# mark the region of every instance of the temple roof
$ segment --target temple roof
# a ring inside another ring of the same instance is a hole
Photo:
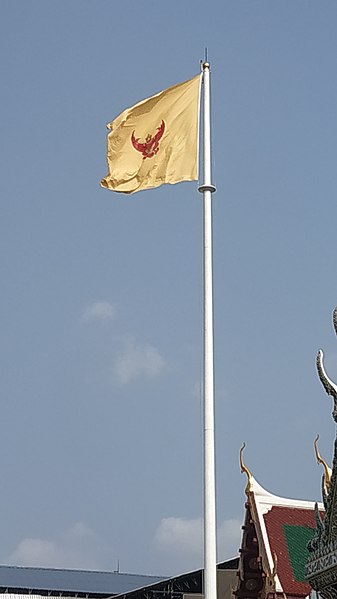
[[[254,525],[258,544],[258,550],[261,560],[261,567],[265,577],[265,586],[271,592],[284,593],[288,596],[298,596],[305,597],[310,594],[311,587],[304,579],[304,568],[308,554],[307,544],[313,538],[316,526],[315,517],[315,502],[281,497],[273,494],[263,488],[252,475],[243,463],[241,451],[241,470],[247,474],[248,479],[246,489],[247,500],[246,509],[246,523],[248,519]],[[242,569],[244,562],[244,554],[248,552],[245,547],[245,532],[242,539],[241,557],[241,579],[243,579]],[[324,511],[323,504],[318,504],[320,512]]]

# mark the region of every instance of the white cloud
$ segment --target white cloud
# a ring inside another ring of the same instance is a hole
[[[238,555],[239,549],[241,543],[242,529],[242,521],[237,519],[225,519],[220,525],[218,529],[217,535],[218,541],[218,552],[219,560],[222,561]]]
[[[59,564],[58,555],[59,551],[55,543],[53,542],[36,538],[26,538],[21,541],[13,552],[6,561],[11,564],[26,566],[51,566],[56,563]]]
[[[170,570],[180,572],[201,567],[202,563],[202,522],[200,518],[190,519],[175,517],[163,518],[155,532],[154,540],[155,548],[165,554],[165,558]],[[227,519],[222,522],[218,528],[217,534],[218,546],[218,560],[223,561],[237,555],[240,544],[241,536],[241,526],[242,522],[236,519]]]
[[[110,303],[106,301],[97,301],[88,305],[87,305],[83,312],[82,318],[83,322],[89,322],[95,320],[101,320],[105,321],[113,319],[115,315],[115,310],[114,306]]]
[[[26,538],[19,542],[17,546],[11,554],[3,559],[1,562],[13,565],[43,567],[50,567],[88,569],[98,569],[102,567],[103,552],[94,532],[83,524],[79,522],[69,529],[62,533],[56,538],[51,540],[36,538]]]
[[[202,526],[200,518],[192,519],[187,519],[176,517],[170,517],[162,519],[155,533],[155,541],[157,546],[162,550],[177,551],[184,554],[191,554],[199,556],[201,555],[202,538]]]
[[[144,377],[152,378],[158,376],[164,368],[165,362],[158,349],[148,344],[142,345],[137,344],[133,338],[128,338],[124,340],[124,348],[114,362],[113,367],[113,371],[117,378],[121,384],[126,384],[135,378]]]

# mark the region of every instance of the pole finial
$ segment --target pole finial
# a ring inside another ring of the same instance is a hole
[[[205,46],[204,59],[205,60],[201,61],[202,70],[205,71],[207,68],[209,71],[210,67],[210,64],[208,60],[208,48],[206,47]]]

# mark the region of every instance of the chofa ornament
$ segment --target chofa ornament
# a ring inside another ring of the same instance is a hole
[[[327,394],[333,397],[334,401],[334,406],[332,416],[337,424],[337,386],[328,376],[325,370],[324,363],[324,355],[322,350],[319,350],[317,355],[316,362],[318,374],[321,382]],[[337,335],[337,306],[333,312],[333,325]]]

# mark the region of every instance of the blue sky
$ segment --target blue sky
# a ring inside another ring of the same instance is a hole
[[[2,0],[0,8],[1,104],[0,182],[1,196],[1,418],[0,456],[2,532],[0,542],[0,563],[114,569],[119,558],[121,571],[161,574],[178,573],[201,565],[202,449],[200,383],[202,375],[202,201],[194,182],[164,187],[124,197],[99,188],[99,181],[105,174],[106,123],[135,102],[196,74],[207,45],[212,68],[213,167],[217,192],[214,196],[214,242],[216,381],[217,489],[220,560],[236,553],[244,504],[245,481],[239,471],[238,455],[241,442],[246,441],[246,461],[261,484],[275,494],[306,499],[320,499],[320,474],[312,449],[313,437],[320,432],[320,452],[330,461],[334,436],[331,406],[318,381],[315,370],[315,351],[325,348],[328,373],[337,380],[337,344],[331,324],[331,313],[337,302],[337,199],[337,50],[335,2],[248,0],[146,2],[101,0]]]

